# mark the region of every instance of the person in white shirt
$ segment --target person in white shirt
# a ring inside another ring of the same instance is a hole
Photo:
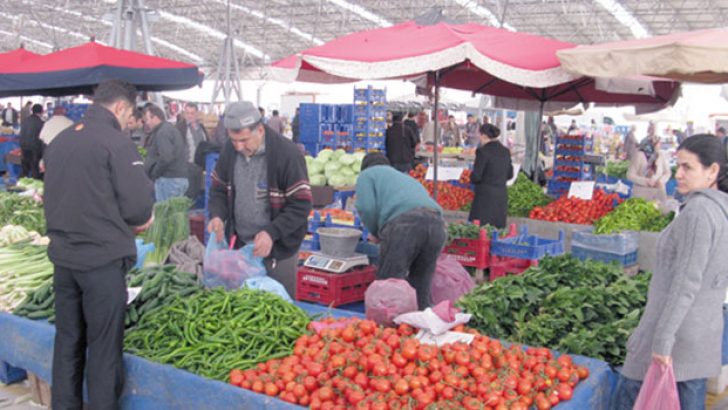
[[[54,109],[53,116],[49,120],[45,122],[40,132],[40,138],[44,143],[45,145],[49,145],[59,133],[74,124],[66,115],[66,111],[63,106],[59,106]]]

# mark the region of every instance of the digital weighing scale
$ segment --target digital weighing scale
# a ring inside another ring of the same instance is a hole
[[[305,260],[304,265],[309,268],[336,273],[344,273],[355,267],[369,264],[369,259],[367,255],[354,253],[352,256],[344,258],[328,256],[320,252],[313,253]]]

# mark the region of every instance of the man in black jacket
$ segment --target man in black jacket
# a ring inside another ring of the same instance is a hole
[[[118,409],[124,374],[122,359],[125,307],[127,297],[125,275],[136,260],[135,235],[146,229],[152,222],[153,186],[144,171],[143,164],[134,144],[122,131],[134,107],[136,92],[131,84],[115,79],[100,84],[83,119],[60,133],[49,146],[46,153],[46,178],[44,203],[48,235],[51,239],[47,254],[55,267],[54,277],[56,328],[52,375],[52,405],[54,409],[81,409],[85,364],[87,368],[88,405],[90,409]]]
[[[22,157],[21,161],[22,169],[21,177],[31,177],[37,179],[41,178],[40,168],[39,166],[43,151],[43,143],[40,138],[40,133],[45,123],[41,117],[43,113],[43,106],[39,104],[32,105],[32,114],[22,122],[19,139]]]
[[[157,202],[163,201],[171,198],[184,196],[189,186],[188,175],[188,152],[185,142],[176,127],[167,121],[163,109],[153,104],[148,104],[143,111],[143,117],[145,125],[150,133],[148,150],[144,165],[147,175],[154,181],[155,189],[155,198]]]
[[[393,167],[403,173],[407,173],[412,169],[414,162],[414,158],[415,148],[418,142],[417,136],[411,128],[403,123],[401,114],[393,114],[393,125],[387,129],[386,134],[385,141],[387,157]]]
[[[270,276],[284,285],[289,294],[295,295],[295,279],[298,249],[307,231],[307,219],[312,206],[312,199],[304,157],[293,143],[264,125],[260,113],[251,102],[234,102],[226,109],[224,123],[230,138],[223,149],[212,176],[212,184],[209,198],[210,222],[207,229],[221,241],[225,235],[230,241],[235,235],[235,246],[240,247],[249,243],[254,245],[254,255],[265,258],[265,264]]]
[[[189,185],[186,194],[189,198],[195,200],[203,189],[203,168],[195,164],[196,152],[201,143],[209,140],[207,132],[200,120],[200,112],[196,103],[187,103],[184,108],[184,115],[178,115],[176,126],[185,143],[188,153],[188,177]]]

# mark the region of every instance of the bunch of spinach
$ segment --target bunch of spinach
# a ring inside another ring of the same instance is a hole
[[[646,302],[649,274],[643,273],[631,278],[625,276],[620,265],[589,261],[582,262],[567,255],[555,257],[547,257],[519,276],[509,276],[481,285],[459,300],[458,305],[473,316],[470,325],[490,336],[514,342],[537,346],[544,346],[569,353],[578,354],[600,359],[616,365],[621,364],[624,358],[626,341],[638,322]]]

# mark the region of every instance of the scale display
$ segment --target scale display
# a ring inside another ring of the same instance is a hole
[[[335,258],[321,254],[313,254],[308,257],[304,263],[304,266],[315,269],[336,273],[343,273],[355,267],[370,264],[367,255],[357,254],[347,258]]]

